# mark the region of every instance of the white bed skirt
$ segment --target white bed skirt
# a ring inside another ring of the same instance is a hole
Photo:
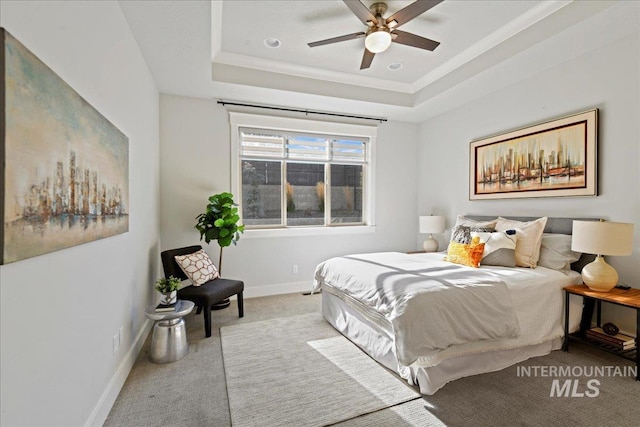
[[[398,374],[412,385],[418,385],[422,394],[431,395],[449,382],[463,377],[500,370],[530,358],[545,355],[561,347],[562,339],[558,338],[538,344],[512,349],[486,352],[452,357],[442,361],[435,366],[428,367],[408,366],[399,366],[394,350],[394,344],[391,334],[370,321],[337,297],[327,292],[322,292],[322,313],[326,320],[337,330],[357,345],[379,363]]]

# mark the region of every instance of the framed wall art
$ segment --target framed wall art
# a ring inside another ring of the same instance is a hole
[[[570,196],[597,196],[597,109],[587,111],[471,142],[470,147],[470,169],[469,174],[470,200]]]
[[[0,172],[0,213],[4,223],[0,231],[0,265],[44,254],[128,231],[129,196],[128,191],[128,138],[23,45],[4,29],[0,29],[3,47],[0,56],[0,103],[2,110],[0,121]]]

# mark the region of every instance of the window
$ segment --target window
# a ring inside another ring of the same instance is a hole
[[[239,202],[242,221],[248,230],[273,228],[288,229],[306,227],[368,226],[373,224],[372,200],[373,172],[371,167],[375,127],[232,113],[232,154],[235,166],[232,172],[234,193]]]

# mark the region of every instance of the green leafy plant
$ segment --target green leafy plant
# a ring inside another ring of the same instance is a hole
[[[204,240],[208,244],[215,239],[220,247],[218,270],[221,272],[223,248],[229,246],[232,242],[235,246],[240,237],[240,233],[244,232],[244,225],[238,225],[240,218],[238,214],[237,204],[234,202],[232,193],[224,192],[212,196],[208,198],[209,203],[206,208],[206,211],[196,217],[197,221],[195,227],[200,233],[200,240]]]
[[[168,277],[170,278],[162,278],[158,279],[155,283],[155,289],[162,293],[169,293],[178,290],[181,280],[173,276]]]

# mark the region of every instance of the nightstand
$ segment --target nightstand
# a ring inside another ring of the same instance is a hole
[[[640,330],[640,289],[625,289],[614,288],[607,292],[600,292],[591,290],[585,285],[572,285],[564,288],[565,294],[565,316],[563,350],[568,352],[569,340],[569,312],[570,308],[569,299],[570,294],[578,295],[583,297],[584,305],[581,323],[579,332],[570,336],[584,342],[620,356],[636,363],[636,380],[640,381],[640,352],[638,348],[639,339],[638,334]],[[631,350],[618,350],[613,347],[598,343],[586,338],[586,330],[590,329],[594,305],[596,306],[596,326],[601,327],[601,306],[602,302],[614,304],[636,310],[636,327],[635,336],[636,348]]]

